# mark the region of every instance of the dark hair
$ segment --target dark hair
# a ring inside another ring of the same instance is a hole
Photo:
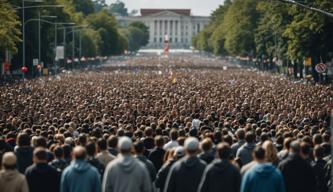
[[[202,141],[201,146],[201,147],[203,151],[207,151],[211,149],[212,147],[212,140],[210,138],[206,138]]]
[[[59,158],[63,157],[64,153],[64,149],[60,146],[58,146],[54,149],[54,153],[55,157]]]
[[[138,141],[134,142],[134,147],[136,154],[142,154],[143,153],[145,148],[144,147],[144,143],[141,141]]]
[[[24,133],[20,133],[17,137],[17,142],[18,146],[30,146],[30,138],[28,134]]]
[[[96,144],[93,142],[88,142],[88,143],[85,148],[86,148],[87,154],[89,156],[94,156],[96,151]]]
[[[97,144],[99,148],[99,150],[106,150],[107,148],[107,143],[105,139],[100,138],[99,140],[98,138]]]
[[[231,154],[231,149],[229,144],[224,142],[225,143],[221,143],[217,145],[217,152],[220,158],[224,160],[228,160],[230,158]]]
[[[108,139],[107,141],[108,145],[108,147],[112,148],[116,148],[118,143],[118,137],[114,135],[111,135]]]
[[[254,150],[253,149],[253,153],[256,159],[260,160],[264,160],[265,158],[265,150],[260,146],[256,146]]]
[[[144,133],[146,137],[149,137],[153,135],[153,129],[149,127],[147,127],[146,129],[145,127]]]
[[[245,137],[245,131],[243,129],[239,129],[236,131],[236,135],[239,140],[243,140]]]
[[[79,135],[78,140],[78,144],[82,146],[85,146],[87,142],[87,135],[83,133]]]
[[[305,142],[301,142],[300,147],[302,154],[309,155],[311,150],[311,145],[309,143]]]
[[[164,140],[162,136],[156,136],[155,139],[155,145],[158,147],[163,147],[164,143]]]
[[[246,133],[245,138],[246,142],[251,143],[253,143],[255,140],[255,134],[251,131],[250,131]]]
[[[42,136],[38,136],[36,139],[36,146],[34,147],[42,147],[47,148],[47,142],[46,138]]]
[[[317,145],[322,143],[323,141],[323,139],[321,135],[319,134],[315,134],[313,137],[313,145]]]
[[[42,147],[39,147],[35,148],[35,149],[33,153],[34,157],[38,159],[39,160],[46,160],[48,159],[48,155],[46,149]]]
[[[170,132],[171,141],[172,140],[177,140],[178,136],[178,131],[176,129],[172,129]]]

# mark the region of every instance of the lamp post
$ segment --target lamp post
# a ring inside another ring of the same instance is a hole
[[[65,6],[61,5],[49,5],[31,6],[25,6],[25,2],[36,2],[40,3],[44,1],[40,0],[22,0],[22,7],[18,7],[14,9],[17,9],[15,10],[22,9],[22,62],[23,62],[22,66],[25,67],[26,67],[25,59],[25,9],[36,8],[61,8]],[[24,75],[23,73],[23,77],[24,79]]]

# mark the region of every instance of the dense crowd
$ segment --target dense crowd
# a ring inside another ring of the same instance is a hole
[[[329,87],[298,82],[293,82],[283,77],[248,69],[234,68],[219,60],[194,57],[178,57],[166,59],[156,57],[131,59],[90,71],[68,72],[52,77],[46,77],[9,85],[0,86],[0,159],[2,167],[0,173],[0,192],[125,192],[216,192],[221,191],[240,192],[327,192],[332,190],[330,170],[332,166],[331,148],[330,115],[332,108],[333,91]]]

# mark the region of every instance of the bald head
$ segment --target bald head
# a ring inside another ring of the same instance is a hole
[[[15,154],[12,152],[7,152],[3,155],[2,160],[2,164],[5,169],[15,169],[16,167],[16,163],[17,159]]]
[[[87,156],[86,151],[86,149],[85,148],[81,146],[78,146],[74,148],[73,151],[73,158],[76,160],[85,160],[86,158],[86,154]]]

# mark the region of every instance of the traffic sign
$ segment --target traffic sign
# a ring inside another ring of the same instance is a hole
[[[315,66],[315,70],[319,73],[324,73],[327,69],[327,68],[326,64],[322,63],[320,63]]]

